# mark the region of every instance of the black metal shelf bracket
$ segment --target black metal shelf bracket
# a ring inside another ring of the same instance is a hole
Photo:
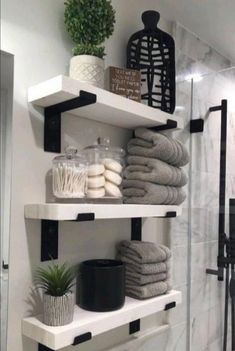
[[[140,331],[140,322],[141,322],[139,318],[138,320],[136,320],[132,322],[129,323],[129,335],[135,334],[136,332]]]
[[[61,153],[61,113],[96,103],[97,98],[96,95],[85,91],[81,90],[79,96],[75,98],[56,104],[49,106],[44,109],[45,122],[44,123],[44,151],[50,152]]]
[[[74,342],[70,345],[75,346],[90,340],[92,339],[92,333],[90,332],[86,332],[88,333],[85,333],[81,335],[77,336],[74,338]],[[38,351],[53,351],[53,350],[41,344],[38,344]]]
[[[41,262],[46,261],[58,259],[58,241],[59,221],[55,220],[41,220]],[[93,213],[79,213],[76,219],[71,221],[79,222],[90,221],[94,221],[95,219],[95,214]]]
[[[53,350],[41,344],[38,344],[38,351],[53,351]]]
[[[75,221],[79,222],[90,221],[94,221],[95,219],[95,213],[81,213],[77,215],[77,219]]]
[[[76,337],[75,338],[73,344],[72,344],[73,346],[83,343],[92,339],[92,333],[90,332],[86,332],[88,333],[85,333]]]
[[[162,131],[170,129],[176,129],[178,124],[177,121],[171,119],[167,119],[166,124],[161,125],[149,128],[150,129],[154,131]]]
[[[201,118],[197,119],[195,119],[190,121],[190,131],[191,135],[192,133],[196,133],[203,132],[204,130],[204,120]]]
[[[175,211],[168,211],[170,212],[166,212],[166,215],[162,217],[157,217],[160,218],[176,218],[177,216],[177,212]]]
[[[45,261],[54,260],[58,258],[58,221],[54,220],[41,220],[41,262]]]
[[[132,218],[131,221],[131,240],[135,240],[140,241],[142,240],[142,218],[140,217],[138,218]],[[138,319],[129,323],[129,333],[130,335],[140,331],[141,326],[140,325],[141,322],[140,319]]]
[[[135,240],[140,241],[142,240],[142,218],[132,218],[131,221],[131,240]]]
[[[166,303],[164,310],[167,311],[168,310],[176,307],[176,302],[175,301],[167,304]]]

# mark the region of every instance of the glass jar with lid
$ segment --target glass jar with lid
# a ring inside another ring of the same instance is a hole
[[[122,148],[116,147],[110,147],[110,138],[99,138],[98,143],[87,147],[84,149],[84,153],[89,164],[88,169],[88,181],[87,198],[121,198],[122,196],[121,187],[123,171],[124,164],[125,152]]]
[[[53,191],[54,195],[58,198],[82,198],[85,196],[87,188],[87,175],[88,167],[87,162],[85,156],[81,153],[77,153],[77,149],[73,147],[67,147],[64,155],[57,156],[53,160],[52,174],[53,182]]]

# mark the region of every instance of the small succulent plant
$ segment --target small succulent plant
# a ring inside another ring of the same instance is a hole
[[[47,294],[53,296],[62,296],[70,292],[75,283],[74,284],[75,274],[75,269],[69,266],[65,263],[61,265],[56,264],[52,263],[46,268],[38,268],[35,273],[34,282],[36,287],[43,290]]]
[[[75,45],[73,52],[74,55],[81,55],[83,54],[97,56],[101,58],[105,55],[104,50],[105,50],[104,46],[100,46],[105,40],[111,36],[114,30],[115,18],[115,13],[110,0],[67,0],[65,3],[65,11],[64,15],[65,25],[68,32]]]

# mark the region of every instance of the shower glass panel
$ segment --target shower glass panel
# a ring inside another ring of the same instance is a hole
[[[192,119],[202,118],[204,122],[204,132],[192,134],[191,139],[191,149],[192,153],[191,164],[191,195],[190,199],[191,223],[190,238],[191,244],[189,248],[191,254],[190,283],[191,288],[189,304],[190,308],[189,313],[191,325],[190,335],[191,339],[191,351],[223,351],[223,345],[225,281],[218,281],[217,276],[206,274],[206,268],[217,269],[219,216],[220,154],[221,111],[209,113],[209,107],[221,105],[221,100],[226,99],[228,103],[227,124],[227,156],[226,179],[225,228],[225,233],[229,236],[229,199],[235,198],[235,102],[234,98],[235,90],[235,67],[218,73],[204,76],[193,82],[192,95]],[[231,351],[231,318],[230,305],[229,310],[227,351]]]
[[[8,272],[9,264],[8,260],[9,244],[10,218],[11,185],[11,156],[12,134],[12,112],[13,90],[13,56],[7,53],[1,51],[1,93],[0,95],[1,99],[0,104],[1,108],[0,115],[0,197],[1,199],[0,208],[0,283],[0,347],[1,351],[6,351],[7,325],[7,311],[8,289]]]

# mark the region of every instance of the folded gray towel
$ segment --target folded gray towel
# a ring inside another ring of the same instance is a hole
[[[148,182],[137,180],[123,180],[123,187],[124,203],[146,204],[161,205],[159,204],[172,205],[180,205],[185,200],[186,196],[185,192],[182,188],[172,187],[170,186],[160,185]]]
[[[169,276],[168,272],[147,275],[141,274],[137,272],[131,272],[126,270],[126,282],[127,284],[144,285],[151,283],[168,280]]]
[[[152,264],[137,264],[127,258],[120,256],[119,256],[122,261],[126,263],[126,267],[125,265],[126,271],[128,273],[134,273],[144,275],[153,275],[163,273],[168,273],[170,269],[170,263],[169,259],[168,261]]]
[[[174,139],[167,135],[160,133],[154,132],[145,128],[137,128],[135,131],[136,138],[131,139],[127,147],[129,154],[147,157],[156,158],[166,162],[172,165],[179,167],[186,165],[189,161],[189,154],[185,146],[179,141]]]
[[[141,241],[131,240],[123,240],[118,244],[117,248],[118,252],[121,256],[125,256],[130,259],[137,263],[143,264],[150,263],[157,263],[162,262],[168,260],[171,256],[171,252],[169,248],[163,245],[158,245],[152,242]]]
[[[125,169],[124,173],[124,177],[129,180],[140,180],[149,182],[156,183],[163,185],[169,185],[179,187],[183,186],[187,184],[187,177],[183,170],[179,168],[170,165],[160,160],[156,159],[138,156],[127,156],[127,162],[129,165]]]
[[[137,272],[141,274],[148,275],[156,274],[168,271],[170,268],[170,266],[169,261],[162,262],[158,263],[147,263],[145,264],[137,263],[128,257],[117,254],[117,259],[122,261],[122,262],[126,263],[126,271],[135,272]]]
[[[126,295],[132,297],[139,299],[145,299],[165,294],[170,288],[170,287],[167,281],[165,282],[158,282],[145,285],[141,286],[136,285],[132,285],[126,284]]]

